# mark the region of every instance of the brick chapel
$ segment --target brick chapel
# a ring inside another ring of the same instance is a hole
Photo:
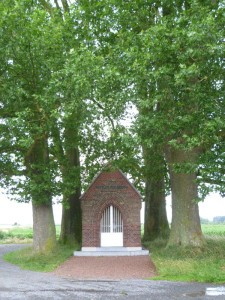
[[[118,170],[104,170],[96,176],[92,183],[86,191],[81,197],[82,217],[82,251],[86,251],[101,247],[124,247],[128,249],[141,250],[141,234],[140,221],[141,199],[141,195],[135,188],[121,171],[117,169]]]

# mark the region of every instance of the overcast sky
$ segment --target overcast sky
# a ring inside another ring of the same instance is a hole
[[[0,193],[0,225],[4,224],[11,225],[15,223],[22,225],[32,225],[32,209],[30,204],[21,203],[17,203],[8,199],[6,195]],[[211,220],[216,216],[225,216],[225,199],[221,198],[218,194],[212,194],[208,196],[204,202],[199,204],[200,214],[201,217]],[[54,211],[55,223],[60,225],[61,219],[61,205],[55,204],[53,207]],[[169,198],[167,200],[167,210],[169,222],[171,219],[171,202]],[[143,209],[142,211],[141,218],[143,223]]]
[[[0,193],[0,225],[4,224],[11,225],[15,224],[16,223],[20,225],[32,225],[32,208],[30,203],[18,203],[14,201],[10,201],[7,197],[7,196],[2,193]],[[61,220],[61,205],[57,204],[56,203],[53,207],[54,211],[54,215],[55,221],[56,224],[60,224]]]

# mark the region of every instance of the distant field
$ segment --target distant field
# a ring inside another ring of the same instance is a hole
[[[214,236],[218,236],[222,237],[223,235],[225,238],[225,224],[202,224],[202,230],[204,235],[207,236],[211,237]]]
[[[33,231],[32,227],[9,226],[1,226],[0,229],[0,243],[5,242],[3,243],[9,242],[7,243],[19,242],[20,240],[24,242],[33,238]],[[202,224],[202,230],[205,236],[210,238],[211,237],[225,237],[225,224]],[[56,232],[58,238],[60,234],[60,225],[56,225]]]
[[[31,227],[10,226],[1,226],[0,229],[0,243],[6,243],[25,242],[31,242],[33,237],[33,228]],[[60,231],[60,225],[57,225],[56,227],[56,231],[57,237],[59,237]]]
[[[225,224],[215,224],[211,223],[213,224],[202,224],[201,226],[203,233],[206,237],[221,236],[219,237],[225,236]],[[141,227],[141,231],[143,236],[144,230],[144,226],[142,223]]]

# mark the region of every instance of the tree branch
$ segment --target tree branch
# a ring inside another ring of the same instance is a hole
[[[26,151],[27,149],[24,147],[17,145],[9,145],[5,146],[1,146],[0,149],[0,153],[9,152],[14,152],[12,153],[18,152],[22,152],[22,153]]]
[[[52,12],[53,9],[52,5],[48,2],[50,1],[43,0],[39,0],[40,3],[47,12],[51,15],[52,15]]]
[[[16,116],[15,111],[9,111],[4,109],[0,109],[0,119],[12,118]]]
[[[104,106],[96,100],[95,99],[91,99],[97,106],[105,112],[105,110],[106,110]],[[113,131],[115,131],[114,121],[113,120],[110,116],[110,114],[109,116],[106,112],[106,115],[110,122],[112,126]]]
[[[55,6],[56,4],[56,9],[57,9],[62,20],[63,20],[63,16],[59,3],[58,5],[58,0],[54,0]]]
[[[60,10],[60,7],[57,0],[54,0],[54,4],[55,3],[57,9]]]
[[[69,13],[69,6],[67,0],[61,0],[63,7],[64,12]]]
[[[204,177],[203,182],[211,185],[215,185],[222,186],[223,185],[224,186],[225,185],[225,181],[217,179],[219,180],[216,179],[206,178],[205,178]]]
[[[60,133],[60,131],[57,124],[57,121],[55,120],[52,126],[52,132],[53,144],[53,148],[56,156],[59,162],[60,168],[62,173],[64,173],[64,169],[63,169],[65,157],[65,155],[63,147],[61,140]]]

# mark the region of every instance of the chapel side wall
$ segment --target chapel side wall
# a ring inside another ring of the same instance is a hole
[[[99,246],[96,240],[96,234],[97,236],[96,227],[96,221],[94,221],[93,214],[93,208],[94,202],[90,201],[84,201],[84,198],[81,203],[82,211],[82,247],[97,247]]]
[[[124,232],[126,232],[126,234],[124,234],[124,246],[127,247],[141,247],[141,228],[140,219],[141,199],[136,199],[140,201],[131,201],[131,199],[133,199],[137,198],[137,195],[135,195],[134,190],[130,189],[129,188],[126,194],[126,205],[125,209],[127,210],[127,219],[125,225]]]
[[[141,201],[140,197],[134,189],[119,171],[115,171],[113,172],[103,172],[92,185],[82,199],[82,220],[83,224],[82,229],[82,247],[100,247],[100,224],[101,216],[105,208],[110,205],[116,206],[120,210],[123,219],[124,247],[141,247],[141,234],[140,217]]]

